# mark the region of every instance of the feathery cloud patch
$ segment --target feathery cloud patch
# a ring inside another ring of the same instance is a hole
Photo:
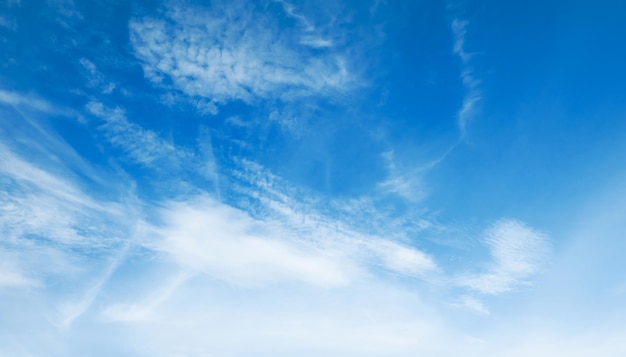
[[[504,219],[496,222],[486,231],[484,241],[489,248],[493,261],[488,266],[484,273],[460,277],[460,285],[484,294],[499,294],[510,291],[523,284],[528,283],[527,279],[538,272],[548,253],[548,239],[546,235],[533,229],[518,221],[508,219]]]
[[[252,4],[237,1],[226,3],[217,3],[208,9],[193,6],[173,5],[165,9],[165,18],[145,17],[135,19],[129,24],[131,41],[136,55],[142,61],[145,75],[154,82],[169,85],[191,96],[206,97],[217,103],[224,103],[235,100],[250,102],[260,99],[279,99],[288,100],[295,97],[315,95],[329,96],[349,90],[356,84],[357,78],[349,69],[348,58],[339,52],[329,51],[313,51],[305,47],[312,45],[317,48],[329,47],[329,42],[303,38],[304,46],[296,40],[298,29],[279,30],[275,19],[264,14]]]

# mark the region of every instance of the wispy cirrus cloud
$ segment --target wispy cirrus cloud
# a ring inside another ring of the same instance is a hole
[[[316,48],[321,48],[332,47],[334,46],[334,42],[332,40],[318,37],[314,36],[303,36],[299,43],[303,45],[304,45]]]
[[[107,81],[105,76],[99,71],[97,67],[93,62],[86,58],[80,58],[79,62],[86,72],[87,87],[91,88],[95,88],[99,90],[102,94],[111,94],[116,87],[115,83]]]
[[[102,121],[98,127],[110,144],[124,152],[124,158],[133,163],[165,174],[170,178],[178,181],[179,177],[175,175],[185,175],[190,172],[193,176],[212,183],[213,190],[219,195],[219,178],[217,161],[214,156],[209,131],[201,128],[196,147],[192,148],[182,147],[174,144],[171,139],[166,139],[156,132],[146,129],[129,119],[124,111],[118,107],[110,108],[99,102],[91,101],[85,106],[89,113]]]
[[[427,195],[427,189],[424,178],[426,174],[444,160],[447,155],[453,148],[452,147],[440,157],[420,165],[407,168],[406,165],[400,165],[401,161],[396,159],[393,150],[384,152],[381,156],[386,160],[388,173],[386,179],[376,185],[382,192],[399,196],[411,202],[416,203],[424,199]]]
[[[371,266],[409,277],[422,278],[438,273],[439,267],[431,256],[413,247],[400,243],[396,234],[386,237],[368,234],[339,217],[333,219],[332,212],[323,212],[316,205],[314,196],[302,201],[291,198],[296,189],[254,162],[233,158],[233,171],[223,173],[229,184],[226,188],[230,195],[241,194],[243,199],[255,204],[236,208],[208,196],[195,196],[163,203],[164,208],[157,211],[164,223],[152,226],[150,233],[160,239],[147,244],[150,249],[165,253],[184,268],[242,285],[263,285],[265,281],[299,281],[309,284],[324,286],[344,285],[371,273]],[[111,142],[126,151],[127,155],[143,165],[181,165],[185,169],[194,169],[195,165],[189,153],[162,139],[155,133],[130,123],[121,109],[110,109],[99,103],[91,102],[86,109],[106,122],[101,127]],[[361,211],[348,214],[359,215]],[[354,221],[363,221],[355,216]],[[237,201],[231,203],[238,207]]]
[[[288,16],[293,18],[300,22],[304,27],[307,32],[314,31],[316,27],[308,20],[306,16],[297,13],[296,8],[293,4],[284,0],[273,0],[279,2],[282,6],[285,12]]]
[[[0,209],[0,253],[3,262],[0,266],[3,287],[38,289],[51,298],[47,303],[52,305],[48,318],[50,323],[56,326],[69,326],[89,308],[110,276],[106,273],[95,286],[85,275],[100,275],[101,263],[112,257],[118,257],[129,243],[128,234],[137,219],[137,212],[126,202],[116,202],[94,197],[93,191],[85,192],[85,185],[88,180],[91,190],[105,192],[117,184],[109,181],[111,177],[92,167],[64,141],[51,132],[46,121],[37,119],[41,115],[56,115],[61,111],[39,99],[29,102],[24,95],[10,92],[5,103],[18,108],[9,121],[0,124],[0,135],[4,143],[0,145]],[[21,112],[34,113],[32,117]]]
[[[6,238],[16,238],[32,235],[39,236],[51,241],[66,244],[88,245],[92,248],[99,246],[106,246],[105,241],[99,239],[106,237],[113,239],[115,235],[110,235],[112,227],[107,228],[106,216],[120,214],[119,206],[105,204],[95,201],[75,186],[21,159],[11,152],[9,148],[2,146],[4,152],[0,157],[0,175],[6,179],[1,198],[3,202],[2,209],[3,213],[0,223]],[[84,226],[78,221],[92,221],[89,225]],[[91,220],[104,213],[103,219]],[[88,231],[85,227],[91,227]]]
[[[320,204],[319,197],[300,192],[256,163],[242,160],[241,169],[234,173],[234,188],[246,197],[249,203],[246,208],[254,217],[261,217],[272,225],[286,229],[287,235],[303,241],[311,242],[317,246],[341,252],[360,266],[365,273],[372,267],[376,269],[381,268],[388,271],[414,278],[428,279],[440,274],[440,268],[433,257],[411,245],[404,232],[405,226],[401,228],[404,222],[396,222],[388,213],[378,209],[370,202],[338,201],[331,205]],[[422,217],[412,217],[412,224],[426,224]]]
[[[467,125],[474,119],[477,111],[478,105],[482,99],[482,94],[479,88],[480,80],[475,76],[474,71],[470,63],[473,53],[467,51],[466,40],[468,21],[464,20],[454,19],[451,24],[452,31],[454,36],[453,53],[460,59],[461,65],[461,72],[460,77],[465,88],[465,93],[461,107],[457,114],[457,121],[462,137],[465,137]]]
[[[0,255],[3,261],[0,265],[0,286],[16,288],[31,288],[44,289],[54,296],[59,294],[49,290],[48,284],[64,276],[64,284],[54,283],[56,288],[65,287],[67,296],[58,297],[61,302],[57,311],[50,312],[54,325],[68,327],[89,308],[116,266],[109,266],[104,274],[95,285],[89,281],[85,282],[81,276],[86,273],[98,275],[101,268],[99,259],[92,261],[86,257],[106,259],[110,256],[117,257],[131,241],[127,236],[136,219],[134,210],[119,203],[96,201],[69,180],[25,161],[5,146],[0,146],[2,150],[0,157],[0,179],[4,184],[0,191],[0,232],[2,236],[0,243]],[[64,300],[75,295],[82,296],[74,302]]]
[[[178,162],[185,153],[180,150],[169,141],[165,140],[156,133],[145,129],[135,123],[128,120],[123,110],[119,108],[109,108],[98,102],[89,102],[86,107],[89,112],[103,120],[101,128],[104,133],[111,144],[124,150],[129,158],[138,163],[144,165],[150,165],[158,161],[168,161],[178,164]]]
[[[10,91],[0,89],[0,103],[17,107],[24,107],[42,112],[53,114],[58,113],[62,110],[47,101],[33,95],[26,95],[21,93]]]
[[[249,102],[259,99],[285,99],[302,96],[317,95],[328,96],[343,92],[355,86],[357,78],[350,70],[347,57],[338,51],[313,51],[299,43],[298,29],[284,30],[279,31],[274,19],[256,10],[253,5],[243,2],[216,4],[208,8],[170,4],[164,12],[165,18],[145,17],[134,19],[129,24],[131,41],[136,55],[143,63],[145,75],[154,82],[169,85],[191,96],[206,97],[217,103],[223,103],[234,100]],[[325,48],[329,44],[312,39],[303,41],[318,48]]]
[[[460,277],[458,281],[459,285],[483,294],[494,295],[501,294],[513,290],[521,285],[528,283],[528,279],[539,271],[546,258],[549,251],[548,237],[544,233],[537,231],[518,221],[509,219],[501,219],[493,224],[484,234],[484,243],[488,246],[493,261],[487,265],[485,273],[473,274]]]
[[[409,277],[422,279],[439,274],[439,267],[433,257],[415,248],[396,241],[396,236],[384,237],[369,235],[356,229],[340,218],[322,213],[314,204],[315,199],[309,202],[296,200],[290,197],[290,189],[253,163],[242,162],[243,168],[235,174],[248,183],[242,187],[245,201],[257,202],[242,209],[225,204],[207,195],[188,196],[162,203],[154,209],[157,220],[146,225],[139,241],[148,249],[160,253],[166,260],[195,275],[204,275],[236,285],[255,288],[269,285],[297,283],[325,288],[333,288],[351,285],[380,274],[380,270]]]

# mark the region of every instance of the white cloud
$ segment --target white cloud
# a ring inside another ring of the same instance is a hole
[[[478,105],[482,99],[482,94],[479,88],[480,81],[475,76],[470,63],[473,53],[467,52],[465,43],[467,31],[468,22],[454,18],[451,25],[454,36],[454,42],[453,53],[459,57],[461,61],[461,73],[460,77],[463,83],[466,92],[460,109],[457,114],[458,125],[463,138],[466,134],[466,127],[475,117]]]
[[[163,225],[149,232],[159,239],[146,238],[147,247],[166,253],[182,266],[193,271],[205,273],[219,279],[246,286],[253,286],[284,282],[299,282],[324,287],[331,287],[348,285],[369,275],[370,264],[381,266],[390,271],[408,276],[423,277],[438,271],[438,266],[430,256],[418,250],[381,238],[364,236],[346,228],[338,229],[339,222],[326,221],[315,212],[298,213],[283,206],[281,214],[265,216],[262,220],[251,218],[247,213],[219,203],[207,197],[201,197],[190,201],[168,203],[162,212]]]
[[[89,244],[93,248],[101,246],[106,242],[100,238],[108,237],[112,230],[108,228],[106,218],[93,219],[100,215],[114,217],[120,213],[119,206],[97,203],[71,183],[57,177],[44,170],[24,161],[12,153],[8,147],[0,146],[3,150],[0,160],[0,176],[7,181],[0,193],[1,206],[0,227],[6,239],[14,239],[27,235],[35,235],[64,244]],[[84,226],[79,222],[91,222]]]
[[[366,244],[376,255],[380,255],[383,265],[392,271],[409,276],[424,276],[437,271],[439,268],[432,257],[418,250],[400,245],[396,243],[382,239],[378,239]]]
[[[459,279],[460,285],[484,294],[501,294],[512,290],[521,284],[527,283],[527,279],[538,272],[548,253],[548,237],[544,234],[533,229],[518,221],[507,219],[502,219],[493,224],[485,233],[485,238],[484,242],[488,245],[493,261],[487,266],[487,270],[483,273],[464,276]]]
[[[98,274],[100,261],[96,258],[105,259],[129,243],[127,235],[135,220],[133,209],[113,202],[96,201],[69,178],[67,167],[57,166],[54,173],[26,161],[4,145],[0,145],[0,181],[4,182],[0,189],[0,262],[0,286],[27,287],[49,290],[48,282],[62,277],[67,280],[62,284],[56,281],[54,288],[69,287],[69,291],[82,291],[83,283],[75,278],[87,272]],[[87,310],[112,272],[112,267],[98,283],[87,288],[86,292],[80,292],[81,298],[74,303],[64,302],[58,316],[50,316],[60,326],[68,326]],[[94,259],[85,259],[86,255]]]
[[[418,166],[408,167],[405,165],[399,165],[398,160],[395,159],[393,151],[386,151],[381,155],[387,163],[387,178],[383,181],[378,183],[378,188],[384,192],[396,195],[414,203],[421,201],[427,196],[427,189],[424,183],[424,176],[431,170],[444,160],[453,147],[451,147],[438,158],[422,164]]]
[[[213,181],[216,185],[218,179],[217,164],[213,154],[208,131],[202,130],[202,141],[198,146],[197,150],[188,149],[177,146],[170,140],[166,140],[157,133],[153,131],[145,129],[139,125],[130,121],[122,109],[118,108],[109,108],[98,102],[89,102],[86,108],[93,115],[102,119],[104,123],[98,127],[112,145],[123,150],[129,159],[137,164],[157,170],[165,170],[169,175],[179,174],[188,170],[200,175],[204,178]]]
[[[134,161],[143,165],[150,165],[157,161],[168,161],[176,163],[180,160],[181,156],[186,156],[184,152],[175,147],[171,142],[162,138],[155,132],[143,129],[142,127],[129,121],[122,110],[118,108],[110,109],[98,102],[89,102],[86,109],[92,114],[103,119],[104,123],[101,128],[107,136],[107,139],[115,146],[122,148],[129,156]]]
[[[334,44],[332,40],[317,37],[309,36],[303,36],[300,41],[300,44],[316,48],[334,47]]]
[[[423,178],[426,169],[415,169],[406,171],[397,169],[394,163],[390,162],[388,166],[388,177],[383,181],[378,183],[377,187],[383,192],[401,197],[411,202],[418,202],[423,200],[427,196],[427,192]]]
[[[212,100],[204,97],[198,96],[190,96],[183,94],[176,90],[171,90],[160,96],[160,102],[170,107],[175,107],[182,104],[186,104],[193,105],[196,109],[198,114],[205,115],[216,115],[218,112],[218,108],[216,103]]]
[[[427,194],[424,185],[422,175],[419,173],[414,173],[412,174],[408,173],[404,175],[394,175],[379,183],[378,187],[385,192],[399,196],[413,202],[418,202],[424,199]]]
[[[132,20],[129,25],[131,42],[136,55],[142,61],[145,75],[154,82],[172,85],[188,95],[205,97],[217,103],[238,100],[249,102],[259,99],[287,99],[300,96],[317,95],[327,96],[343,92],[352,88],[356,82],[345,57],[337,52],[312,53],[291,37],[297,37],[297,28],[294,35],[288,30],[279,32],[274,18],[258,11],[251,5],[244,2],[215,3],[210,9],[191,6],[171,6],[165,11],[166,19],[147,17]],[[310,44],[323,44],[317,40]]]
[[[281,3],[283,9],[288,16],[293,18],[300,22],[304,27],[307,32],[315,30],[315,26],[304,16],[300,14],[295,11],[296,9],[294,5],[286,1],[282,0],[273,0]]]
[[[162,212],[163,226],[151,232],[161,238],[156,242],[149,238],[146,242],[148,247],[166,253],[183,266],[195,271],[208,274],[216,278],[242,285],[264,285],[268,283],[287,281],[302,282],[318,286],[339,286],[347,284],[355,273],[355,268],[337,252],[327,251],[303,242],[298,242],[297,237],[284,237],[285,232],[273,230],[264,222],[254,220],[243,212],[217,202],[205,196],[192,202],[166,204]]]
[[[15,106],[21,106],[31,108],[41,112],[50,113],[58,113],[60,110],[50,103],[35,96],[27,96],[20,93],[10,91],[0,90],[0,103]]]
[[[467,63],[472,55],[467,53],[465,49],[465,37],[467,32],[466,28],[469,22],[457,19],[453,19],[451,26],[453,31],[454,36],[454,40],[453,53],[460,57],[463,63]]]
[[[95,64],[91,61],[85,58],[80,58],[79,62],[87,72],[87,86],[91,88],[95,88],[99,89],[102,94],[111,94],[116,87],[116,84],[111,82],[107,82],[104,75],[98,70]]]

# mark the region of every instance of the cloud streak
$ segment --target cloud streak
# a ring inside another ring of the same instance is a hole
[[[50,103],[35,96],[27,96],[20,93],[0,89],[0,103],[17,107],[26,107],[30,109],[34,109],[38,111],[53,114],[61,111],[56,107]]]
[[[467,52],[466,45],[466,39],[468,22],[463,20],[454,19],[451,24],[452,31],[454,36],[453,53],[460,59],[461,65],[461,72],[460,77],[465,89],[465,93],[461,107],[457,114],[457,122],[462,138],[465,138],[467,126],[475,117],[479,103],[482,99],[482,94],[479,88],[480,80],[476,78],[472,67],[470,63],[473,53]]]

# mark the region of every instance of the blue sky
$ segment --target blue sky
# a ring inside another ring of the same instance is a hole
[[[626,100],[625,81],[626,5],[619,1],[279,1],[129,1],[8,0],[0,3],[0,356],[477,356],[626,355],[626,264]]]

